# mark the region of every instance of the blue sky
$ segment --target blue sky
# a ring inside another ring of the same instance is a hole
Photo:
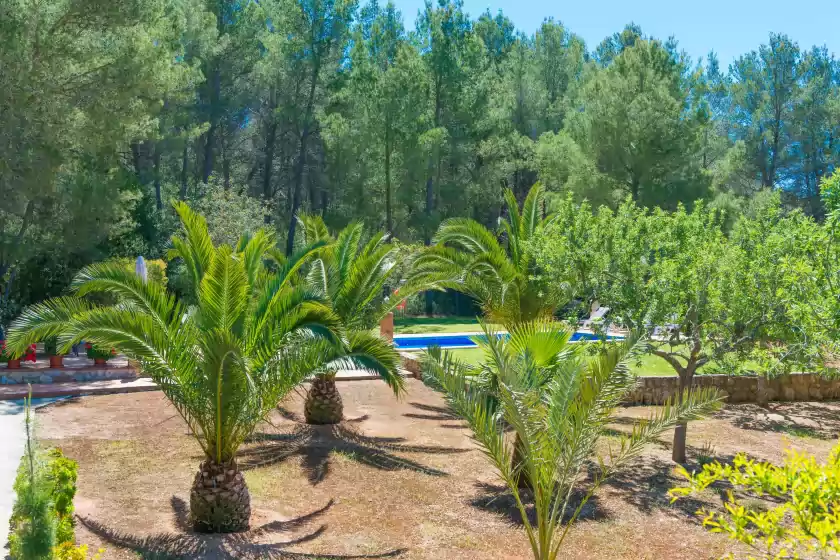
[[[804,51],[814,45],[827,46],[829,51],[840,57],[840,0],[703,0],[691,3],[665,0],[597,0],[568,2],[545,0],[464,0],[464,9],[474,18],[488,8],[494,14],[500,9],[513,21],[517,28],[530,34],[549,16],[564,23],[570,30],[582,36],[590,51],[605,37],[623,28],[626,23],[633,21],[641,26],[645,33],[663,39],[673,34],[678,40],[681,48],[687,51],[695,60],[714,49],[724,67],[739,55],[755,49],[766,41],[770,32],[786,32]],[[394,0],[395,5],[402,11],[407,28],[413,29],[417,12],[423,5],[423,0]]]

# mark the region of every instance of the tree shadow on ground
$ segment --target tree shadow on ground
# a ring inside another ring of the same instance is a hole
[[[720,417],[728,420],[735,426],[742,429],[766,432],[769,431],[783,433],[792,436],[827,440],[836,439],[840,433],[840,416],[836,408],[809,402],[787,402],[783,403],[771,402],[766,408],[753,404],[741,404],[724,407],[719,413]]]
[[[407,444],[404,437],[374,437],[364,435],[350,423],[346,422],[341,424],[326,426],[297,425],[293,431],[276,433],[257,433],[249,441],[250,445],[239,451],[238,462],[242,469],[251,469],[281,463],[292,457],[302,456],[302,465],[311,484],[316,485],[328,476],[331,468],[331,454],[339,453],[352,460],[385,471],[411,470],[433,476],[446,476],[448,473],[397,454],[448,454],[468,452],[472,449]]]
[[[501,516],[510,522],[517,525],[523,525],[522,515],[510,490],[504,485],[499,485],[477,482],[475,486],[479,493],[469,502],[474,507]],[[609,514],[603,507],[599,507],[599,501],[597,495],[593,495],[582,508],[578,520],[589,521],[605,520],[609,518]],[[519,493],[529,521],[532,525],[536,523],[536,517],[532,491],[522,488]],[[585,495],[587,490],[583,487],[574,489],[562,523],[567,523]]]
[[[677,464],[672,461],[652,456],[642,456],[630,467],[620,471],[604,483],[602,490],[609,490],[613,495],[644,513],[649,514],[655,511],[689,519],[697,519],[696,513],[702,506],[708,506],[709,502],[693,496],[683,497],[672,504],[668,491],[672,488],[684,485],[685,479],[677,474]],[[734,459],[733,455],[716,454],[713,449],[687,446],[687,456],[694,458],[694,462],[683,465],[689,472],[701,470],[704,462],[717,461],[730,464]],[[592,464],[590,478],[597,467]],[[714,488],[719,492],[723,492],[722,488]]]
[[[311,554],[289,551],[288,547],[315,540],[327,530],[327,526],[323,524],[301,536],[278,542],[268,543],[258,542],[272,535],[286,533],[304,527],[328,511],[333,504],[332,500],[324,507],[294,519],[286,521],[274,521],[244,532],[227,534],[205,534],[193,532],[189,526],[188,505],[181,499],[173,495],[171,502],[175,524],[179,533],[162,533],[143,536],[109,527],[88,517],[77,516],[78,521],[86,528],[112,546],[132,551],[145,560],[205,559],[210,560],[265,559],[285,559],[292,560],[315,559],[366,559],[398,557],[406,550],[398,549],[378,554],[352,555]]]
[[[424,412],[420,413],[404,413],[403,416],[408,418],[434,421],[449,422],[445,424],[441,424],[442,428],[463,429],[467,427],[466,423],[449,408],[445,406],[440,407],[417,402],[408,403],[415,408]]]

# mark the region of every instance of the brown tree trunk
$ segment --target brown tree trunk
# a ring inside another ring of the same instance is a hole
[[[294,249],[294,245],[297,223],[297,213],[300,207],[301,199],[301,192],[304,169],[306,164],[306,153],[309,135],[310,135],[310,121],[314,105],[314,101],[320,66],[320,61],[317,61],[313,68],[313,73],[310,85],[306,109],[304,116],[304,124],[301,133],[298,156],[294,171],[291,202],[292,201],[290,220],[287,237],[286,254],[291,255]]]
[[[335,382],[335,373],[317,375],[313,380],[312,384],[307,394],[304,411],[307,424],[323,425],[338,424],[343,418],[343,403]]]
[[[163,206],[161,187],[161,179],[162,175],[161,168],[161,156],[162,144],[161,142],[157,142],[154,147],[154,156],[153,160],[154,170],[154,185],[156,205],[157,210],[162,210]]]
[[[391,157],[390,134],[390,117],[386,118],[385,135],[385,195],[386,217],[386,231],[389,235],[393,235],[392,201],[391,200],[391,168],[390,161]]]
[[[686,462],[686,448],[687,422],[682,422],[676,426],[674,434],[672,449],[672,461],[682,464]],[[683,400],[683,395],[690,395],[691,391],[695,364],[689,363],[687,367],[682,371],[678,372],[679,376],[679,383],[677,400],[678,404],[682,404]]]
[[[190,497],[190,511],[195,531],[209,533],[224,533],[244,531],[249,528],[250,518],[250,495],[244,478],[234,459],[227,463],[217,463],[207,458],[201,465],[193,484]]]
[[[188,182],[189,156],[189,143],[187,139],[185,139],[182,155],[180,184],[180,199],[185,200],[187,196]]]

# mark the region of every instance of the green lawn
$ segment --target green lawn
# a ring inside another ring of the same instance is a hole
[[[467,317],[397,317],[395,320],[395,334],[402,334],[448,333],[456,332],[481,332],[481,327],[476,319],[471,319]]]
[[[481,330],[478,320],[464,317],[407,317],[395,319],[395,334],[416,334],[439,333],[468,332],[476,332]],[[673,376],[677,374],[670,365],[661,358],[653,355],[644,355],[641,359],[641,363],[633,368],[637,375],[650,376]],[[453,349],[452,351],[456,357],[469,364],[477,364],[481,358],[481,351],[473,348]],[[753,364],[747,363],[747,367]]]
[[[642,365],[633,369],[638,375],[649,376],[672,376],[676,374],[672,368],[662,359],[651,355],[647,355],[642,358]],[[480,349],[474,348],[462,348],[451,350],[455,357],[464,362],[469,364],[476,365],[481,361],[482,353]]]

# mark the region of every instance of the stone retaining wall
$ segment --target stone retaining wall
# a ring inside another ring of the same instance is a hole
[[[816,401],[840,399],[840,380],[829,380],[813,373],[797,373],[769,379],[753,376],[703,375],[694,376],[693,387],[714,387],[724,394],[728,403],[746,403],[774,401]],[[639,383],[636,389],[629,394],[626,400],[627,404],[662,404],[678,391],[678,377],[639,377]]]
[[[116,367],[106,368],[86,368],[82,369],[68,368],[55,368],[43,369],[24,368],[11,370],[0,368],[0,384],[5,385],[37,383],[81,382],[120,379],[133,379],[137,377],[137,372],[134,368]]]

